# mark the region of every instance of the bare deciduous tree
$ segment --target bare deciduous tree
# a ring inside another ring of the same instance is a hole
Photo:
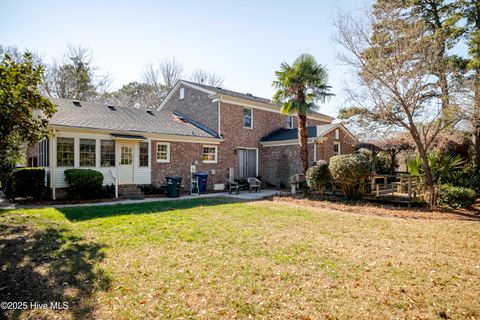
[[[202,69],[197,69],[192,72],[190,79],[194,82],[208,85],[216,87],[222,87],[224,82],[224,78],[222,76],[217,74],[213,72]]]
[[[151,62],[147,63],[143,75],[143,80],[148,86],[150,97],[155,108],[159,106],[167,94],[184,75],[183,66],[173,58],[164,58],[156,65]]]
[[[345,51],[339,55],[340,60],[353,68],[355,85],[347,89],[350,98],[355,106],[341,110],[341,117],[355,119],[369,126],[399,127],[408,131],[414,141],[422,160],[425,173],[425,180],[430,192],[429,205],[434,206],[434,187],[432,174],[427,157],[427,153],[439,132],[452,124],[441,120],[442,113],[438,90],[437,80],[432,74],[431,70],[436,70],[437,66],[433,65],[438,59],[438,46],[433,46],[427,41],[421,41],[426,28],[421,22],[409,23],[401,18],[401,11],[385,2],[383,6],[376,6],[374,11],[367,14],[366,22],[350,15],[340,15],[335,22],[338,32],[338,42]]]
[[[98,68],[94,66],[94,62],[91,51],[86,47],[69,45],[65,53],[60,61],[54,60],[52,64],[47,67],[43,89],[46,94],[52,97],[86,100],[96,100],[98,96],[108,91],[112,79],[106,74],[100,74]]]

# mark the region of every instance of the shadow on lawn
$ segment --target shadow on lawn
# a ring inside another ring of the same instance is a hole
[[[68,308],[65,312],[75,319],[91,318],[95,307],[94,291],[107,290],[111,282],[110,278],[93,266],[104,258],[104,254],[100,251],[103,246],[95,243],[86,243],[83,238],[72,235],[68,229],[62,228],[47,228],[43,230],[34,230],[24,225],[8,225],[0,224],[0,294],[2,301],[13,302],[25,301],[29,304],[27,310],[2,310],[4,318],[16,319],[20,317],[22,312],[39,319],[37,311],[30,309],[30,302],[47,303],[50,308],[50,302],[68,302]],[[49,310],[45,313],[58,315],[58,310]]]
[[[71,221],[80,221],[115,216],[137,214],[144,214],[170,211],[180,209],[185,209],[198,208],[204,206],[213,206],[237,202],[244,202],[241,200],[222,197],[216,198],[200,198],[196,199],[164,201],[133,204],[122,204],[102,206],[76,207],[58,208],[59,211],[63,213],[66,218]]]

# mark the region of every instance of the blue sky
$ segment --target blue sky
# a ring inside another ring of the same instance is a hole
[[[175,57],[189,71],[198,68],[210,70],[222,75],[225,79],[224,88],[270,98],[275,90],[270,86],[274,78],[274,72],[282,61],[292,62],[302,52],[312,53],[320,63],[327,66],[336,97],[321,107],[323,112],[335,117],[338,109],[344,105],[343,84],[348,78],[348,70],[337,61],[336,56],[338,49],[332,38],[335,34],[332,20],[336,12],[342,10],[357,11],[366,5],[367,0],[305,1],[87,1],[39,1],[3,0],[0,15],[0,45],[16,45],[21,49],[28,48],[41,54],[46,61],[61,55],[69,44],[86,46],[92,50],[96,64],[113,78],[113,89],[132,81],[140,81],[145,64],[166,57]]]

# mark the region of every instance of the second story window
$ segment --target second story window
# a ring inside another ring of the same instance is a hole
[[[287,116],[286,122],[287,121],[286,125],[288,129],[292,129],[294,126],[294,120],[293,116]]]
[[[244,116],[243,118],[244,128],[253,128],[253,109],[249,108],[244,108]]]
[[[333,147],[334,147],[333,151],[333,155],[339,155],[341,151],[340,148],[340,144],[339,142],[335,142]]]
[[[185,95],[185,90],[184,88],[180,88],[180,94],[179,99],[182,100],[184,99]]]

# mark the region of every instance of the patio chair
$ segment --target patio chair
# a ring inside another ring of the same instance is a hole
[[[253,192],[252,191],[254,188],[255,192],[261,191],[261,181],[256,178],[252,177],[247,179],[249,187],[249,192]]]
[[[237,193],[235,194],[239,194],[240,188],[239,184],[232,179],[230,179],[228,180],[229,194],[230,194],[234,191]]]

